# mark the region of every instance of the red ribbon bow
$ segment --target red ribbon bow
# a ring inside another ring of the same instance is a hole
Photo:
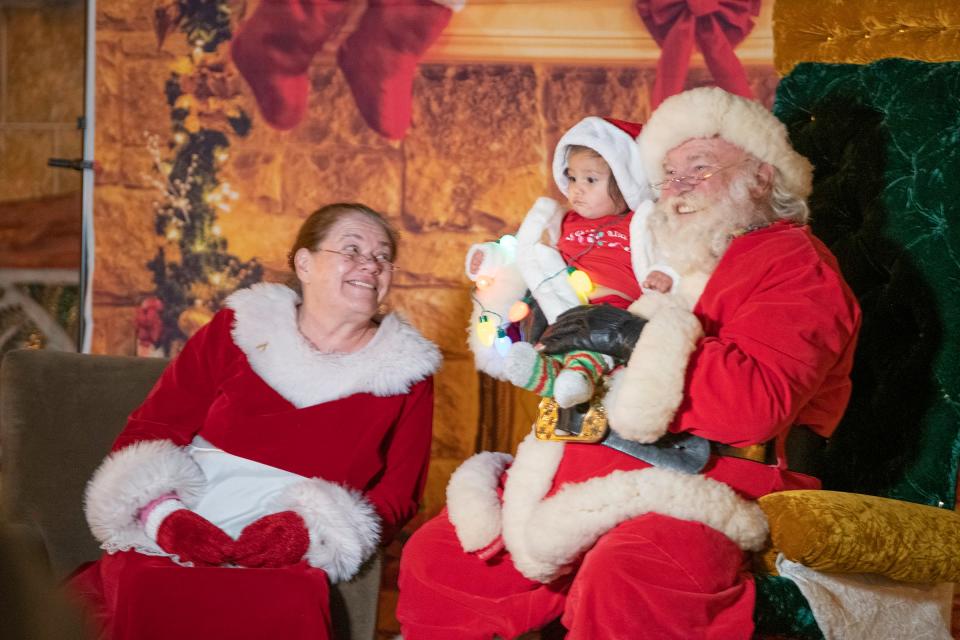
[[[733,93],[750,98],[754,97],[743,68],[733,50],[752,31],[754,24],[752,17],[759,14],[761,0],[636,0],[637,11],[662,51],[658,63],[651,107],[656,108],[664,99],[683,90],[694,45],[698,46],[711,73],[719,86]]]

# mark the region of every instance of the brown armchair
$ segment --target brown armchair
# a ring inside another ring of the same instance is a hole
[[[20,350],[7,353],[0,367],[0,519],[30,546],[44,549],[51,573],[60,580],[83,563],[95,560],[101,553],[85,522],[82,509],[84,487],[133,410],[141,403],[166,365],[166,360],[117,356],[97,356],[51,351]],[[353,640],[374,638],[381,570],[379,554],[352,581],[332,586],[331,593],[333,623],[336,637]]]

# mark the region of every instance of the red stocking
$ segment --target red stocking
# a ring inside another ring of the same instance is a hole
[[[385,137],[397,140],[403,138],[411,122],[412,83],[417,64],[447,25],[452,14],[452,9],[429,0],[369,0],[369,4],[355,31],[341,46],[337,59],[352,92],[358,109],[369,126]]]
[[[262,0],[255,11],[240,27],[231,44],[231,55],[238,69],[253,91],[263,118],[273,127],[283,130],[290,129],[300,122],[305,112],[309,87],[308,70],[312,59],[327,39],[341,28],[348,15],[349,6],[346,0]]]

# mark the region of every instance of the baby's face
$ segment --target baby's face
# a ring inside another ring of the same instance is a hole
[[[619,214],[624,206],[614,201],[609,192],[610,182],[613,178],[610,168],[602,158],[588,151],[581,151],[570,154],[565,172],[568,182],[568,198],[572,209],[585,218],[594,219]]]

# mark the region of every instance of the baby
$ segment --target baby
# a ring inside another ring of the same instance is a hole
[[[679,277],[668,265],[654,264],[652,243],[646,221],[651,209],[650,188],[641,169],[639,151],[634,140],[640,125],[590,116],[571,128],[559,141],[554,158],[554,177],[561,192],[568,197],[569,208],[565,210],[552,200],[540,198],[518,231],[517,263],[529,289],[551,323],[561,311],[581,303],[608,304],[625,309],[645,291],[669,292]],[[541,355],[529,342],[516,342],[511,346],[502,372],[514,384],[555,400],[564,408],[589,400],[603,377],[617,364],[607,355],[585,350],[554,356]],[[588,292],[572,293],[567,282],[568,266],[585,273],[592,285]],[[476,252],[468,258],[467,274],[479,272],[483,252]],[[544,232],[555,241],[555,249],[541,242]],[[633,211],[642,204],[640,213]]]

